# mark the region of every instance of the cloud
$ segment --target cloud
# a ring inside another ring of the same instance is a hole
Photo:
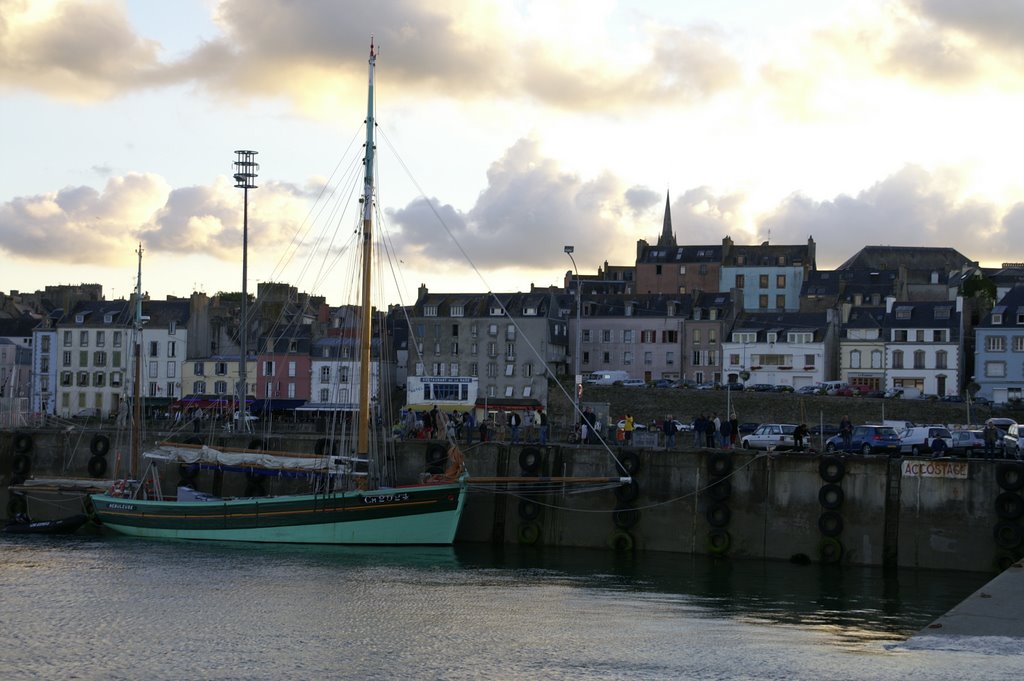
[[[577,262],[599,262],[611,253],[621,253],[624,238],[631,252],[634,242],[621,231],[621,216],[630,211],[624,200],[624,192],[618,180],[607,173],[588,181],[562,170],[557,163],[540,155],[536,141],[521,139],[488,169],[488,184],[471,209],[465,213],[436,201],[432,202],[457,245],[440,230],[433,210],[421,199],[390,213],[390,222],[402,232],[393,238],[400,246],[403,259],[417,267],[447,267],[454,263],[463,264],[460,247],[468,253],[476,266],[484,268],[525,267],[538,268],[561,267],[564,263],[563,245],[574,244]]]
[[[724,236],[731,234],[738,243],[743,241],[741,234],[745,231],[742,210],[746,200],[744,194],[736,193],[717,196],[707,187],[697,187],[684,192],[672,205],[672,220],[677,242],[681,244],[703,245],[720,243]]]
[[[374,34],[388,75],[381,86],[412,101],[426,94],[481,101],[529,99],[559,109],[625,113],[642,100],[654,105],[695,103],[739,84],[739,61],[725,48],[725,37],[707,28],[664,26],[639,27],[641,57],[627,64],[610,50],[601,55],[593,46],[608,45],[609,18],[588,22],[597,35],[573,52],[572,45],[535,35],[525,13],[500,3],[455,0],[440,7],[415,0],[391,0],[386,2],[261,0],[257,10],[248,0],[220,0],[213,17],[222,34],[205,41],[175,61],[160,61],[161,45],[136,35],[120,3],[101,0],[54,1],[52,11],[40,17],[27,0],[0,0],[3,15],[13,17],[0,28],[0,85],[84,101],[98,101],[139,89],[193,83],[215,97],[263,97],[289,99],[298,109],[318,116],[337,108],[338,101],[363,98],[370,34]]]
[[[811,235],[818,245],[818,266],[824,269],[836,266],[866,245],[921,246],[946,246],[954,248],[973,260],[999,263],[1007,246],[1008,228],[1024,213],[1012,211],[1001,221],[999,205],[978,198],[964,197],[960,178],[954,174],[931,172],[916,166],[909,165],[854,196],[840,195],[831,200],[819,202],[798,194],[792,195],[761,220],[759,239],[767,238],[769,229],[772,243],[802,243]],[[900,241],[893,242],[893,235],[901,235]]]

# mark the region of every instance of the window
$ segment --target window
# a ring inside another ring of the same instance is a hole
[[[201,380],[193,381],[192,390],[192,394],[202,394],[206,393],[206,382]]]
[[[906,342],[908,339],[908,331],[904,329],[898,329],[893,331],[893,340],[896,342]]]
[[[224,362],[215,362],[215,375],[227,375],[227,364]]]
[[[88,351],[82,350],[79,355],[79,366],[88,366]]]
[[[113,347],[120,348],[122,344],[122,331],[113,331]]]
[[[925,338],[925,332],[922,328],[918,330],[916,330],[915,337],[916,342],[924,342]]]
[[[171,381],[167,381],[165,388],[166,396],[169,397],[176,397],[175,388],[175,382]]]
[[[193,368],[193,374],[197,376],[204,376],[204,362],[195,362]]]
[[[176,357],[176,341],[169,341],[167,345],[167,357]]]
[[[641,330],[640,341],[642,343],[656,343],[656,330]]]
[[[457,356],[459,353],[459,344],[457,340],[451,342],[450,349],[450,354],[453,356]]]
[[[766,339],[768,343],[772,344],[777,342],[777,332],[768,332],[766,335]]]
[[[516,327],[512,324],[508,324],[506,330],[506,340],[515,340],[516,336]]]
[[[504,375],[507,377],[515,376],[515,363],[506,363]]]
[[[263,364],[263,376],[271,377],[275,375],[275,362],[271,361],[265,361]]]
[[[497,346],[496,342],[488,342],[488,351],[487,353],[489,357],[497,357]]]
[[[703,353],[697,349],[692,352],[691,363],[692,366],[702,366],[702,361]]]
[[[946,350],[941,350],[936,353],[936,369],[947,369],[948,354]]]
[[[478,367],[478,363],[474,362],[469,364],[469,375],[475,377],[479,375],[478,372],[479,371]]]
[[[464,306],[460,305],[452,305],[450,311],[451,317],[464,317]]]
[[[96,347],[103,347],[105,344],[105,331],[99,330],[96,334]]]
[[[159,365],[157,361],[148,361],[148,378],[158,378],[159,374]]]
[[[814,354],[805,354],[804,365],[806,367],[813,367],[816,363],[816,358]]]
[[[601,342],[608,343],[612,342],[612,331],[608,329],[602,329],[601,332]]]
[[[71,386],[73,383],[73,372],[69,371],[62,371],[60,375],[60,386]]]
[[[740,364],[740,355],[736,353],[731,353],[729,356],[729,362],[730,366],[736,366]]]
[[[78,371],[77,384],[79,386],[87,386],[89,381],[89,375],[87,371]]]
[[[708,329],[708,343],[713,345],[717,343],[717,333],[716,329]]]
[[[71,351],[64,351],[62,354],[62,366],[66,367],[71,366],[72,362],[72,355]]]
[[[296,394],[295,383],[287,383],[287,397],[290,399],[294,399]]]
[[[514,360],[515,356],[515,342],[507,342],[506,345],[506,359],[510,360]]]
[[[871,368],[876,369],[882,368],[882,352],[879,350],[873,350],[871,354]]]
[[[89,340],[89,333],[86,329],[80,332],[80,336],[79,345],[83,347],[87,347],[89,343],[88,338]]]
[[[670,366],[674,365],[674,351],[666,351],[666,365]]]
[[[913,356],[914,360],[914,369],[925,369],[925,352],[922,350],[915,351]]]
[[[216,381],[214,385],[215,387],[215,394],[222,395],[227,395],[228,391],[227,381]]]
[[[759,296],[759,309],[768,309],[768,295],[763,294]]]
[[[1001,336],[986,336],[985,341],[985,350],[989,352],[1000,352],[1005,351],[1005,337]]]
[[[322,388],[319,393],[320,396],[319,401],[322,403],[327,403],[329,400],[329,389],[325,388]]]
[[[168,331],[169,335],[174,335],[176,332],[177,325],[177,321],[176,320],[172,320],[169,324]]]
[[[505,387],[505,391],[504,393],[505,397],[510,398],[514,396],[514,386],[509,385]]]
[[[756,342],[756,332],[736,332],[732,334],[732,342],[737,343],[752,343]]]
[[[656,275],[661,275],[662,273],[662,265],[656,265],[655,267],[655,271]]]
[[[788,342],[794,344],[807,344],[813,342],[813,334],[810,332],[792,332],[787,335]]]
[[[623,353],[623,364],[628,366],[633,364],[633,352],[627,351]]]
[[[608,352],[603,352],[602,355],[602,363],[606,365],[610,364],[610,353]]]
[[[349,383],[350,366],[340,366],[339,369],[339,381],[342,383]]]
[[[581,341],[587,343],[591,342],[591,331],[588,329],[583,329],[581,333]]]
[[[850,354],[850,367],[856,369],[861,368],[861,354],[860,350],[853,350]]]
[[[901,320],[910,320],[913,308],[910,306],[900,306],[896,308],[896,319]]]
[[[763,289],[768,288],[769,284],[769,275],[765,274],[759,275],[759,288]]]
[[[623,331],[623,342],[631,345],[634,341],[634,330],[628,329]]]
[[[437,317],[438,309],[436,305],[425,305],[423,309],[423,313],[425,317]]]
[[[694,329],[692,335],[692,339],[693,345],[700,345],[701,341],[701,329]]]
[[[682,264],[679,268],[679,274],[681,275],[685,275],[686,273],[686,266]]]
[[[904,364],[903,359],[903,351],[899,350],[895,350],[892,354],[892,364],[894,369],[902,369]]]
[[[737,274],[735,281],[735,287],[741,289],[745,287],[745,275],[741,274]]]
[[[777,274],[776,277],[776,288],[786,288],[786,274]]]
[[[157,357],[159,354],[159,345],[158,341],[150,341],[149,345],[149,349],[148,356],[153,357]]]
[[[497,336],[498,330],[498,324],[488,324],[488,336]]]
[[[68,330],[63,332],[63,346],[72,346],[72,331]]]
[[[662,330],[662,343],[679,343],[678,330]]]
[[[492,378],[497,377],[497,364],[494,362],[489,362],[487,366],[487,377]]]
[[[992,362],[985,362],[985,377],[1001,378],[1006,376],[1006,363],[1001,361],[996,361]]]
[[[121,387],[122,383],[122,372],[116,372],[111,372],[110,381],[110,386],[116,388]]]
[[[780,309],[784,309],[786,306],[786,296],[783,294],[777,294],[775,300],[775,304],[776,308]]]
[[[653,352],[649,351],[644,351],[644,365],[649,366],[653,364]]]
[[[932,335],[932,341],[937,343],[946,342],[946,330],[933,330]]]
[[[172,361],[168,361],[166,367],[166,376],[169,378],[176,378],[176,363]]]
[[[1013,336],[1013,352],[1024,352],[1024,336]]]
[[[295,361],[288,361],[288,370],[287,377],[296,377],[296,369],[297,369]]]

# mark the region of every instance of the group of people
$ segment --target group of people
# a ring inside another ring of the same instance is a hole
[[[709,414],[702,413],[695,417],[692,423],[693,441],[694,447],[705,447],[731,449],[736,445],[738,434],[738,419],[735,413],[730,414],[729,419],[722,419],[715,411]]]

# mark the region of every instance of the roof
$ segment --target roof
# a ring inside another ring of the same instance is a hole
[[[901,267],[911,270],[933,270],[945,273],[955,270],[961,270],[968,266],[973,266],[974,262],[952,248],[944,247],[910,246],[866,246],[838,267],[837,270],[859,269],[878,270],[897,270]]]

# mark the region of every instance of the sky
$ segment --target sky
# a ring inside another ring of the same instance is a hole
[[[988,267],[1023,259],[1024,184],[1016,167],[1024,156],[1024,45],[1024,3],[1001,0],[632,0],[449,0],[302,0],[0,0],[0,291],[33,291],[51,284],[100,283],[108,298],[125,296],[135,287],[137,244],[144,248],[143,288],[154,297],[241,290],[243,192],[232,181],[235,149],[258,150],[258,188],[249,192],[247,286],[282,281],[341,305],[340,284],[350,276],[334,263],[352,236],[357,197],[342,186],[355,176],[344,159],[362,147],[370,35],[377,45],[376,90],[379,230],[401,272],[383,277],[385,302],[411,304],[421,283],[433,292],[520,291],[560,283],[572,264],[562,247],[571,243],[580,274],[635,262],[636,240],[659,237],[667,195],[680,244],[758,243],[801,244],[814,237],[819,270],[835,267],[866,245],[949,246]],[[322,208],[325,194],[350,208]],[[315,244],[326,244],[325,255],[311,266]]]

